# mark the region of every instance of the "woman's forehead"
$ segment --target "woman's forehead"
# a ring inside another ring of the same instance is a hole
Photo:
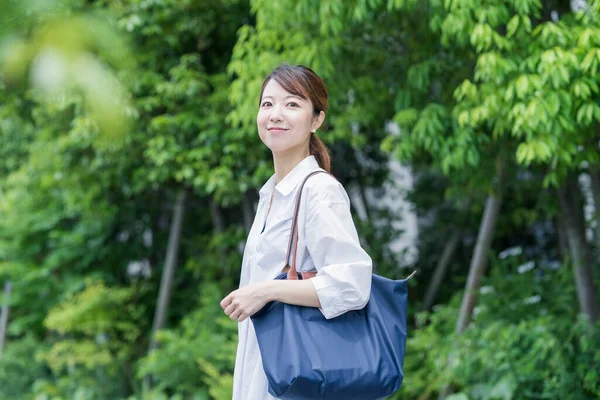
[[[270,97],[275,98],[279,98],[294,97],[300,99],[305,99],[298,94],[291,93],[281,86],[275,79],[271,79],[267,84],[263,92],[263,98]]]

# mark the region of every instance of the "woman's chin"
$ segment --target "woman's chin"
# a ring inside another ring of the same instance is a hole
[[[302,151],[303,144],[299,143],[291,143],[287,140],[279,140],[271,138],[266,138],[263,142],[267,148],[269,148],[273,154],[289,155],[290,153],[294,153],[297,151]]]
[[[278,143],[276,142],[278,141],[274,140],[272,141],[268,141],[268,142],[264,144],[274,153],[285,153],[289,152],[292,148],[292,147],[284,143]]]

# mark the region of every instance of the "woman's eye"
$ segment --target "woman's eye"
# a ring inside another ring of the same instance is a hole
[[[297,107],[299,106],[298,104],[294,102],[291,102],[287,104],[293,107]]]
[[[271,106],[271,103],[268,101],[264,101],[266,102],[263,102],[261,106],[263,107],[270,106]]]

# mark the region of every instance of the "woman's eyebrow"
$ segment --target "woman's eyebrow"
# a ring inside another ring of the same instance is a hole
[[[301,100],[305,100],[299,96],[295,95],[289,95],[284,98],[285,99],[292,98],[296,98]],[[263,100],[264,100],[268,98],[273,99],[273,97],[271,96],[263,96]]]

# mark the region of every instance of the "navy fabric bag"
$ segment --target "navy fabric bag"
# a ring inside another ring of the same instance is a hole
[[[414,274],[403,280],[391,280],[373,273],[370,300],[362,310],[351,310],[328,321],[317,308],[291,305],[279,302],[270,302],[251,317],[258,341],[264,370],[269,384],[268,391],[272,396],[285,400],[374,400],[387,397],[399,389],[403,379],[403,367],[406,339],[407,282]],[[296,268],[296,248],[292,250],[293,260],[289,268],[289,258],[294,238],[297,247],[298,230],[297,223],[299,205],[303,186],[309,177],[323,170],[308,175],[302,183],[298,193],[286,260],[288,264],[276,279],[309,279],[317,273],[297,273]]]

